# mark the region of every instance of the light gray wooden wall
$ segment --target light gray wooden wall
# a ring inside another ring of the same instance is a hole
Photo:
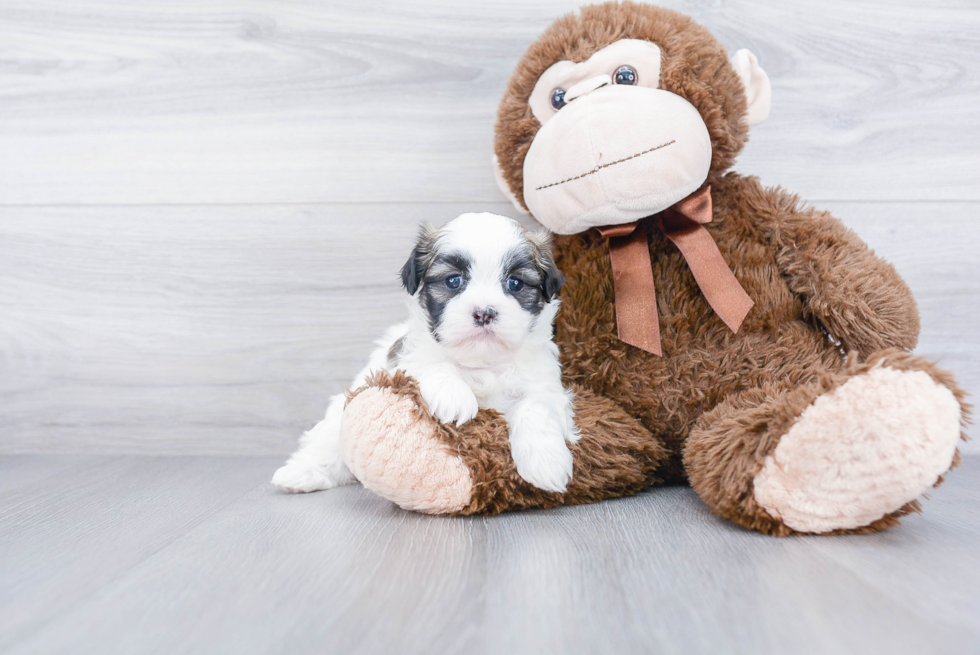
[[[551,20],[577,4],[555,0],[382,2],[167,0],[0,0],[0,452],[287,453],[299,431],[319,418],[327,395],[341,390],[367,353],[372,339],[403,311],[396,276],[419,220],[444,221],[467,209],[513,214],[496,189],[489,165],[495,104],[520,53]],[[773,79],[774,99],[771,120],[757,128],[736,169],[790,189],[841,217],[906,276],[918,297],[924,320],[920,351],[953,369],[970,392],[980,393],[980,127],[980,2],[744,1],[706,2],[668,2],[711,28],[728,48],[751,47]]]

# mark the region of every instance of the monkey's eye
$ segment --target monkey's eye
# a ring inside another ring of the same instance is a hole
[[[448,288],[454,290],[460,288],[462,281],[462,277],[458,274],[454,274],[445,279],[445,283]]]
[[[627,65],[623,65],[616,70],[613,77],[615,84],[636,85],[638,81],[637,71],[631,66]]]
[[[517,293],[521,291],[524,286],[524,282],[517,278],[512,278],[507,279],[507,287],[509,291],[513,293]]]
[[[553,90],[551,94],[551,104],[554,110],[557,111],[561,109],[566,103],[564,99],[565,94],[566,90],[559,87]]]

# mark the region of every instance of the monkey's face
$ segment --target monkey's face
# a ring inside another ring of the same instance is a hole
[[[767,78],[749,51],[739,51],[729,64],[722,48],[704,29],[676,13],[644,5],[603,5],[583,9],[581,17],[562,18],[525,56],[503,102],[498,123],[497,155],[503,169],[498,176],[539,222],[558,234],[575,234],[593,227],[626,223],[660,212],[699,189],[713,175],[728,167],[744,140],[748,125],[763,120],[768,113],[770,92]],[[609,37],[606,45],[594,42],[600,27],[607,34],[618,29],[622,38]],[[546,60],[545,52],[563,52],[568,58]],[[523,89],[525,116],[519,116],[519,94]],[[620,20],[644,14],[653,21]],[[533,77],[531,62],[545,69]],[[528,144],[518,172],[518,158],[524,144]],[[509,143],[517,152],[501,152]],[[642,34],[641,24],[650,32]]]
[[[528,103],[541,126],[524,160],[524,200],[532,214],[554,233],[575,234],[595,226],[629,222],[662,210],[697,190],[707,177],[711,161],[711,140],[706,126],[696,108],[679,95],[659,89],[661,49],[648,41],[625,39],[602,49],[580,64],[562,60],[546,70],[536,84]]]

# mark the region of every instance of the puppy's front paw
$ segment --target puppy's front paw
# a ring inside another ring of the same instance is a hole
[[[474,418],[479,410],[477,398],[469,386],[459,380],[448,377],[436,377],[419,379],[419,386],[421,394],[428,406],[430,413],[443,423],[454,423],[459,426]]]
[[[551,418],[541,407],[516,417],[511,429],[510,440],[512,454],[518,473],[523,479],[542,490],[563,493],[572,477],[573,471],[573,458],[565,442],[564,430],[558,421]]]
[[[514,444],[512,439],[512,453],[519,475],[532,485],[546,491],[564,493],[572,477],[573,469],[573,461],[571,453],[563,441],[549,440],[532,443]]]

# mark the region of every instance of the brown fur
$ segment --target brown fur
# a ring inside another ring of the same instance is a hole
[[[578,426],[582,435],[578,444],[570,446],[574,460],[574,475],[566,494],[544,492],[529,484],[518,476],[510,451],[506,420],[495,410],[481,409],[476,418],[460,427],[436,423],[436,433],[449,451],[460,456],[470,469],[476,488],[472,501],[460,514],[496,514],[504,511],[534,507],[545,508],[568,504],[583,504],[633,494],[660,481],[659,475],[665,456],[662,445],[634,419],[610,402],[581,388],[573,388]],[[398,370],[394,375],[384,372],[375,373],[367,382],[368,386],[386,388],[399,395],[411,397],[420,409],[419,420],[432,420],[415,380]],[[366,387],[348,394],[351,399]]]
[[[846,363],[840,348],[830,341],[824,326],[833,326],[833,335],[845,347],[865,356],[884,347],[912,347],[918,334],[918,317],[911,293],[890,264],[879,259],[851,232],[828,214],[796,208],[796,199],[777,190],[764,190],[755,179],[728,174],[713,186],[714,221],[708,226],[724,257],[755,304],[737,334],[733,334],[709,306],[678,249],[656,229],[649,231],[664,357],[658,357],[626,344],[617,339],[611,270],[606,242],[591,233],[556,238],[556,262],[567,278],[556,334],[562,352],[566,378],[614,401],[666,442],[673,458],[670,477],[682,477],[681,448],[696,419],[732,394],[780,380],[794,388],[806,384],[825,371],[841,370]]]
[[[582,60],[620,38],[653,40],[663,51],[661,87],[683,96],[699,110],[708,127],[714,151],[710,175],[715,220],[706,226],[738,280],[755,302],[738,333],[732,333],[708,305],[678,249],[657,229],[648,229],[664,356],[658,357],[618,340],[608,244],[592,232],[555,238],[555,260],[567,278],[556,328],[566,382],[576,390],[576,418],[584,437],[573,449],[574,477],[566,494],[544,494],[521,480],[510,457],[505,423],[497,413],[485,410],[460,429],[444,426],[439,437],[468,464],[475,484],[474,498],[463,514],[588,502],[633,493],[653,483],[688,479],[713,511],[743,526],[774,535],[795,534],[755,502],[752,484],[764,461],[804,409],[818,397],[880,362],[895,368],[925,371],[938,383],[951,389],[967,414],[963,393],[949,374],[908,353],[918,339],[919,319],[912,293],[891,265],[877,257],[857,236],[829,214],[801,206],[797,198],[778,189],[764,189],[756,179],[726,172],[746,140],[744,92],[724,50],[710,34],[684,15],[665,9],[627,2],[586,7],[553,23],[520,61],[500,105],[495,146],[503,174],[518,199],[522,198],[523,159],[539,127],[526,102],[540,74],[559,59]],[[851,532],[870,532],[890,527],[920,506],[914,501],[892,514]],[[396,376],[388,384],[425,406],[412,380]]]
[[[862,364],[855,356],[841,372],[821,371],[817,379],[799,388],[776,381],[735,394],[699,418],[685,445],[684,464],[691,484],[714,512],[745,527],[773,535],[784,536],[798,533],[771,516],[755,502],[752,483],[765,461],[802,413],[818,396],[831,392],[849,379],[882,365],[899,370],[923,370],[937,382],[951,389],[958,400],[963,404],[965,395],[949,374],[922,359],[900,350],[893,349],[882,352]],[[869,525],[855,529],[836,531],[832,534],[873,532],[897,525],[900,517],[920,510],[919,502],[915,501]],[[959,462],[958,452],[953,467]]]

